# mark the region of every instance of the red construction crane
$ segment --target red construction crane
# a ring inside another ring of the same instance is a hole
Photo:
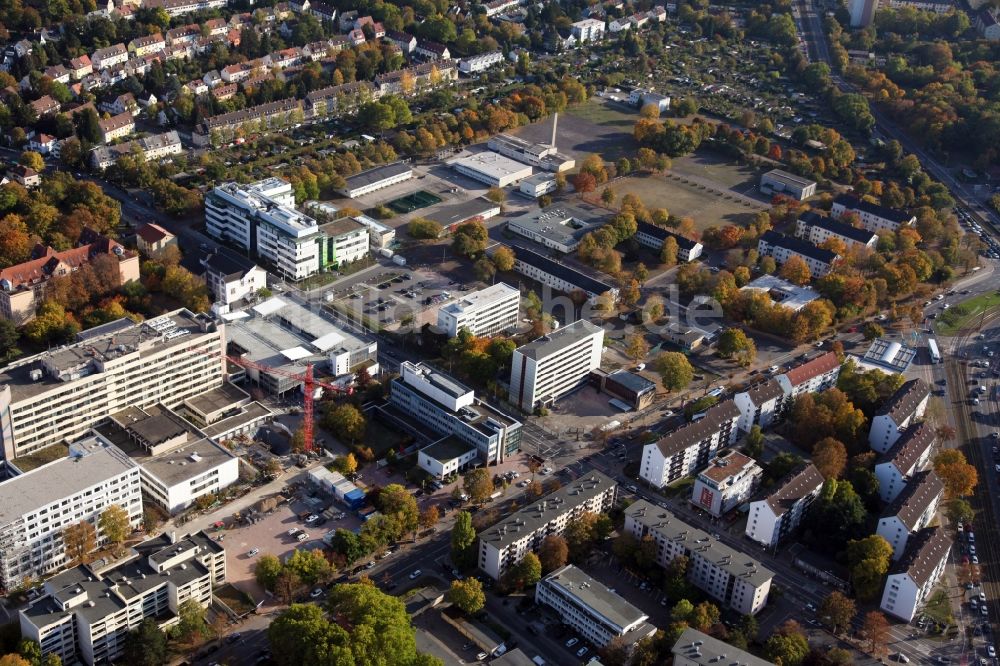
[[[353,394],[353,387],[340,387],[314,378],[312,364],[305,364],[305,372],[301,375],[269,366],[236,356],[225,355],[192,348],[191,351],[213,356],[219,356],[232,363],[246,369],[253,369],[303,382],[304,399],[303,422],[304,448],[306,452],[311,452],[314,447],[314,395],[316,387],[348,395]]]

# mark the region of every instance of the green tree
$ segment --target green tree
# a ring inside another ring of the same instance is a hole
[[[507,272],[513,270],[516,258],[514,252],[508,247],[503,246],[496,249],[491,258],[497,270],[501,272]]]
[[[178,611],[179,622],[176,626],[177,635],[185,642],[193,642],[201,638],[208,628],[206,620],[206,608],[192,597],[179,604]]]
[[[472,258],[477,257],[485,251],[489,238],[485,225],[478,220],[474,220],[461,225],[454,231],[452,247],[456,254]]]
[[[670,619],[675,622],[682,622],[689,623],[694,612],[694,606],[688,599],[680,599],[672,608],[670,612]]]
[[[721,335],[717,344],[717,348],[720,354],[725,358],[731,358],[735,357],[738,362],[745,367],[750,365],[756,357],[756,348],[754,342],[746,336],[743,330],[736,328],[727,328]]]
[[[383,488],[377,497],[376,504],[382,514],[393,520],[398,527],[401,536],[406,533],[413,532],[417,529],[419,522],[419,510],[415,497],[406,490],[401,484],[390,484]]]
[[[809,653],[809,647],[807,639],[800,626],[793,620],[788,620],[776,630],[764,644],[764,655],[771,662],[785,666],[799,666]]]
[[[306,585],[310,587],[327,583],[332,579],[335,571],[320,549],[296,549],[287,560],[284,568],[291,571]]]
[[[4,319],[0,319],[0,361],[8,360],[18,355],[19,351],[17,345],[20,335],[15,325],[11,321]]]
[[[745,451],[748,456],[755,459],[760,458],[763,452],[764,437],[761,429],[759,425],[753,425],[747,436]]]
[[[479,580],[473,577],[469,577],[464,580],[453,580],[447,594],[445,599],[468,615],[472,615],[479,612],[485,605],[485,594]]]
[[[532,552],[528,552],[518,563],[511,568],[510,575],[516,587],[521,588],[533,586],[540,580],[542,573],[542,567],[538,556]]]
[[[269,554],[259,556],[254,566],[254,574],[257,581],[264,589],[273,592],[276,588],[277,580],[283,570],[283,566],[277,557]]]
[[[947,503],[946,512],[950,521],[954,523],[960,522],[965,523],[971,522],[974,517],[974,512],[969,502],[963,499],[953,499]]]
[[[466,473],[463,478],[463,487],[473,502],[477,503],[481,503],[487,500],[494,491],[494,486],[488,471],[484,468],[478,468]]]
[[[474,562],[475,554],[474,548],[477,536],[472,524],[471,514],[465,510],[457,514],[451,532],[451,556],[453,563],[460,567],[468,567]]]
[[[139,666],[160,666],[168,662],[167,655],[168,651],[167,638],[159,628],[155,620],[151,618],[145,618],[137,628],[126,636],[123,647],[123,662]]]
[[[821,622],[829,628],[835,634],[850,627],[856,612],[856,607],[854,601],[839,591],[832,591],[820,604],[817,614]]]
[[[416,239],[436,239],[440,237],[443,231],[440,223],[422,217],[418,217],[411,220],[408,225],[407,230],[410,236]]]
[[[44,158],[39,153],[32,151],[26,151],[21,153],[18,162],[21,165],[32,169],[40,173],[44,171],[45,167]]]
[[[123,508],[118,505],[109,505],[100,515],[98,522],[98,527],[103,535],[113,546],[115,552],[118,553],[122,544],[125,542],[131,531],[131,525],[128,514]]]
[[[353,453],[348,453],[345,455],[336,457],[331,465],[336,471],[337,471],[344,475],[350,475],[356,473],[358,466],[357,459]]]
[[[646,341],[644,333],[638,332],[629,336],[626,340],[626,346],[625,353],[632,361],[637,362],[644,358],[649,353],[649,345]]]
[[[693,627],[703,632],[707,632],[710,628],[719,623],[721,615],[719,608],[710,602],[704,601],[695,606],[691,616],[690,623]]]
[[[882,579],[888,570],[893,552],[891,545],[880,535],[872,535],[866,538],[847,542],[847,557],[851,573],[851,577],[857,599],[861,601],[872,601],[879,597],[882,590]]]
[[[692,366],[684,354],[677,352],[663,352],[654,360],[654,368],[660,374],[662,384],[667,391],[675,391],[684,389],[692,381],[694,373]]]
[[[358,408],[351,404],[345,404],[337,405],[329,402],[325,407],[321,423],[323,427],[339,438],[353,444],[358,442],[364,435],[366,430],[366,419],[364,415]]]

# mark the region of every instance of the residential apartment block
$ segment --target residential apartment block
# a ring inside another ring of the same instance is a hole
[[[591,371],[600,367],[603,349],[604,329],[586,320],[579,320],[517,348],[513,353],[509,396],[510,402],[526,412],[532,412],[537,407],[550,405],[560,398],[586,383]]]
[[[0,269],[0,316],[17,325],[21,325],[34,318],[36,310],[45,297],[46,285],[53,277],[65,276],[85,266],[109,257],[118,267],[118,286],[140,279],[139,255],[128,250],[118,242],[85,229],[81,236],[79,246],[65,250],[58,250],[39,244],[33,249],[30,260]]]
[[[0,483],[0,585],[8,591],[18,587],[27,580],[40,578],[61,568],[69,561],[63,540],[63,532],[69,526],[86,520],[96,528],[100,513],[114,504],[125,510],[133,527],[138,527],[143,519],[139,467],[123,453],[98,437],[90,437],[70,445],[66,456],[31,470]],[[103,533],[97,530],[98,544],[106,543]]]
[[[593,41],[598,41],[603,38],[605,31],[605,23],[603,20],[591,19],[584,19],[571,24],[571,34],[581,43]]]
[[[697,419],[684,424],[655,441],[644,446],[639,473],[640,477],[655,487],[661,488],[683,477],[690,476],[707,465],[712,456],[720,449],[735,443],[738,435],[737,423],[741,413],[731,399],[710,407]]]
[[[708,466],[698,474],[693,487],[690,503],[718,518],[747,501],[756,491],[763,477],[763,469],[751,458],[737,451],[733,450],[722,456],[713,459]]]
[[[503,51],[494,51],[462,58],[458,63],[459,72],[468,75],[476,74],[487,70],[504,62]]]
[[[808,507],[820,493],[825,481],[814,465],[807,464],[793,471],[774,489],[761,499],[750,503],[745,534],[754,541],[768,547],[774,547],[799,525]]]
[[[183,147],[176,129],[161,134],[146,136],[133,141],[124,142],[110,146],[96,146],[91,153],[91,165],[98,169],[105,169],[115,164],[123,157],[138,155],[142,161],[159,161],[167,157],[183,153]]]
[[[905,622],[912,621],[918,609],[928,597],[945,569],[953,542],[942,526],[924,528],[911,537],[902,558],[891,567],[887,576],[880,606],[882,611]]]
[[[923,379],[917,378],[907,382],[900,387],[873,416],[869,436],[869,444],[872,449],[880,453],[886,453],[900,437],[903,431],[923,417],[930,395],[930,388]]]
[[[873,233],[896,232],[900,228],[914,225],[916,221],[916,216],[901,210],[883,206],[859,198],[851,194],[845,193],[839,195],[834,199],[831,211],[831,218],[840,219],[845,213],[852,213],[858,216],[863,228]]]
[[[181,309],[140,323],[125,318],[79,333],[75,343],[12,362],[0,374],[0,436],[5,460],[11,460],[51,445],[81,438],[98,422],[130,405],[144,408],[160,403],[176,409],[184,400],[223,384],[224,327],[208,316]]]
[[[921,470],[930,458],[936,439],[934,429],[926,423],[921,423],[907,429],[895,443],[876,463],[874,472],[879,482],[879,492],[881,500],[886,503],[892,503],[904,489],[914,475]]]
[[[141,543],[133,549],[131,558],[103,570],[87,565],[81,565],[47,580],[43,587],[43,595],[18,613],[22,637],[38,642],[43,655],[56,654],[65,663],[83,663],[89,665],[115,662],[122,654],[128,634],[147,618],[154,619],[162,631],[178,623],[180,605],[192,598],[205,608],[211,604],[213,589],[224,584],[226,573],[225,549],[203,531],[181,539],[175,539],[166,535]]]
[[[444,461],[423,450],[418,458],[419,466],[440,479],[466,464],[455,459],[465,456],[469,461],[478,459],[485,464],[497,464],[519,450],[521,438],[521,423],[491,407],[475,397],[474,391],[426,364],[403,361],[400,366],[400,376],[391,381],[389,404],[412,421],[409,428],[433,442],[450,436],[459,442],[461,451]]]
[[[571,626],[582,638],[600,649],[616,639],[623,640],[626,645],[633,645],[638,641],[653,635],[658,629],[648,622],[649,616],[610,589],[570,563],[550,573],[539,581],[535,589],[535,603],[553,609],[564,624]]]
[[[635,238],[637,242],[658,252],[661,251],[667,238],[672,238],[676,241],[678,249],[677,258],[678,262],[688,262],[700,257],[703,251],[703,245],[660,226],[644,222],[638,222]]]
[[[749,432],[754,425],[758,425],[762,429],[766,429],[778,421],[787,405],[785,388],[777,378],[772,378],[754,385],[734,395],[733,401],[740,413],[738,427],[741,432]]]
[[[910,536],[927,526],[935,516],[944,492],[944,485],[933,470],[927,470],[916,474],[883,512],[879,520],[876,533],[884,538],[893,548],[893,559],[897,560],[902,557],[906,549]]]
[[[665,568],[678,556],[688,557],[687,576],[690,583],[704,592],[723,607],[732,609],[741,614],[754,615],[764,608],[768,599],[773,573],[751,557],[731,548],[704,531],[685,522],[673,514],[645,500],[638,500],[626,509],[623,531],[630,534],[638,541],[649,535],[656,544],[656,563]]]
[[[787,398],[793,399],[805,393],[819,392],[835,386],[839,375],[841,364],[835,352],[826,352],[799,365],[776,377],[785,391]]]
[[[858,228],[827,216],[820,215],[813,211],[807,211],[798,218],[796,228],[796,236],[818,246],[831,239],[841,242],[848,248],[857,246],[873,248],[877,245],[878,235],[865,229]]]
[[[808,267],[813,278],[822,277],[828,273],[840,256],[832,251],[820,248],[804,240],[782,234],[769,229],[762,234],[758,242],[758,251],[761,256],[772,256],[778,265],[782,265],[795,255],[803,260]]]
[[[479,535],[478,567],[493,579],[499,579],[528,552],[537,550],[546,536],[563,533],[568,522],[588,512],[598,514],[605,513],[613,507],[617,488],[615,481],[597,471],[591,471],[500,521]]]
[[[471,334],[478,337],[490,336],[512,330],[517,326],[520,301],[520,293],[518,289],[501,282],[480,290],[460,296],[458,300],[442,306],[438,312],[438,327],[445,331],[449,337],[455,337],[462,328],[468,329]]]

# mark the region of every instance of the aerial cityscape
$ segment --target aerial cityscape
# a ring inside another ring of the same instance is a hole
[[[994,639],[1000,618],[1000,3],[984,0],[644,0],[317,2],[310,0],[7,0],[0,30],[0,666],[454,666],[875,666],[1000,666]]]

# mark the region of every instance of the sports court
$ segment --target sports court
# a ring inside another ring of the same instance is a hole
[[[386,204],[389,208],[398,214],[406,214],[418,209],[434,205],[441,202],[441,198],[431,193],[424,190],[419,190],[410,194],[393,200]]]

